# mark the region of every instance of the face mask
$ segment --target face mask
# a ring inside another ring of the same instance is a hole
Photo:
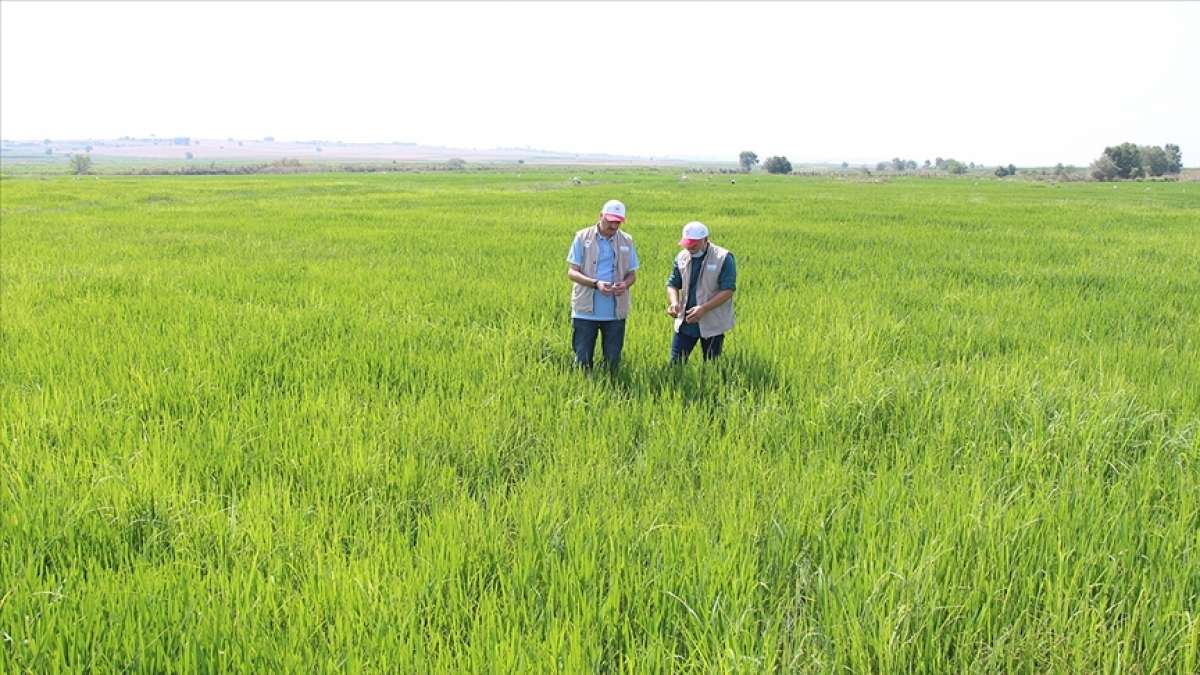
[[[705,253],[705,251],[701,250],[701,251],[694,253],[690,254],[692,258],[697,258],[702,257]]]

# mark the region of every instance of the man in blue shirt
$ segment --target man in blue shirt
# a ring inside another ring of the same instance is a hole
[[[630,307],[630,288],[634,285],[639,264],[632,237],[619,229],[625,220],[625,205],[619,201],[610,199],[604,206],[596,223],[576,233],[567,257],[569,265],[567,276],[572,282],[572,344],[577,364],[585,368],[591,368],[597,335],[603,336],[602,353],[607,366],[613,370],[619,365],[625,332],[625,323]]]
[[[671,348],[671,362],[679,363],[687,359],[698,341],[701,345],[705,361],[717,358],[721,353],[725,334],[734,327],[733,297],[736,286],[736,267],[734,256],[728,250],[709,242],[709,229],[702,222],[694,221],[684,226],[679,246],[684,249],[678,254],[667,282],[668,314],[675,319],[675,331]]]

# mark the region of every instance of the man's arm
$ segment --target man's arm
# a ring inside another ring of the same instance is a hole
[[[580,269],[580,265],[576,265],[572,264],[566,271],[566,277],[582,286],[586,286],[589,288],[594,288],[598,291],[607,295],[612,295],[612,283],[595,279],[583,273]]]
[[[665,312],[670,316],[678,318],[682,306],[681,295],[681,290],[672,286],[667,286],[667,290],[668,306]]]
[[[588,277],[582,273],[580,266],[572,264],[568,267],[567,276],[568,278],[575,283],[591,288],[597,288],[597,280]]]
[[[681,297],[682,277],[677,265],[673,264],[671,273],[668,278],[666,288],[668,303],[666,313],[670,316],[678,318],[683,306]]]
[[[578,235],[573,241],[567,257],[567,261],[569,265],[567,272],[567,277],[573,282],[582,286],[589,288],[601,289],[601,281],[589,277],[583,274],[581,270],[581,265],[583,261],[583,245]]]

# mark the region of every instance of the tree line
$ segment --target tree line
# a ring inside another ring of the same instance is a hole
[[[1183,168],[1181,148],[1173,143],[1162,146],[1140,146],[1128,142],[1115,146],[1106,147],[1102,155],[1090,165],[1090,174],[1093,179],[1102,181],[1162,176],[1168,174],[1179,174]],[[896,157],[891,160],[878,162],[874,168],[881,172],[889,170],[900,173],[919,169],[943,171],[953,175],[960,175],[977,168],[974,162],[962,162],[953,158],[937,157],[935,161],[925,160],[922,167],[915,160]],[[763,161],[763,168],[773,174],[785,174],[792,172],[792,166],[785,156],[772,156]],[[739,154],[738,163],[742,172],[750,172],[759,162],[758,155],[752,151],[743,151]],[[993,173],[998,177],[1017,175],[1017,167],[1011,164],[998,166]],[[1054,168],[1054,176],[1065,178],[1073,174],[1076,169],[1059,163]],[[843,161],[842,168],[847,169],[849,164]]]
[[[793,167],[785,156],[773,156],[766,159],[763,163],[764,169],[773,174],[784,174],[791,173]],[[739,154],[739,166],[743,172],[750,172],[754,166],[759,164],[759,159],[756,153],[749,151],[744,151]]]
[[[1090,165],[1091,177],[1097,180],[1105,181],[1142,178],[1148,176],[1155,177],[1167,174],[1179,174],[1183,168],[1181,148],[1176,144],[1168,144],[1164,146],[1140,146],[1127,142],[1119,145],[1106,147],[1102,155]]]

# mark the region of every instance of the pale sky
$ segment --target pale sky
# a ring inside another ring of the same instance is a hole
[[[794,162],[951,157],[984,164],[1085,165],[1113,143],[1180,144],[1188,166],[1200,165],[1200,3],[718,3],[363,3],[279,2],[47,3],[0,1],[0,136],[7,140],[171,136],[260,138],[269,134],[280,140],[403,141],[468,148],[525,147],[563,151],[733,160],[741,149],[788,156]]]

